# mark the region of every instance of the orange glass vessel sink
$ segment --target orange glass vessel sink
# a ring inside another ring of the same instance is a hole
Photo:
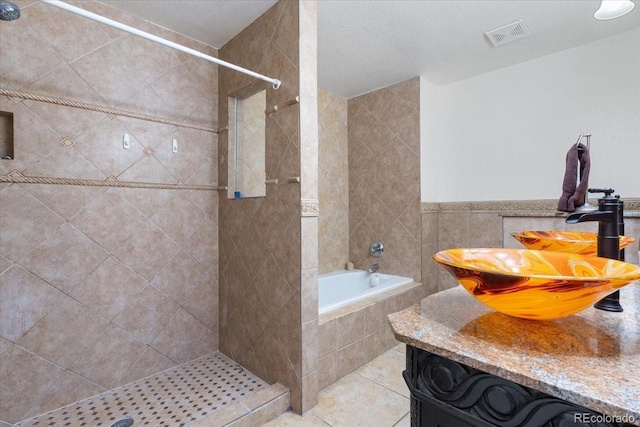
[[[585,232],[549,231],[523,231],[510,234],[524,246],[529,249],[538,250],[545,250],[563,252],[567,252],[585,255],[597,255],[597,233]],[[620,250],[634,242],[634,238],[626,236],[620,236]]]
[[[450,272],[467,291],[480,302],[495,310],[508,315],[527,319],[544,320],[566,317],[586,309],[610,293],[640,278],[640,266],[607,258],[569,253],[523,249],[486,248],[440,250],[433,258]]]

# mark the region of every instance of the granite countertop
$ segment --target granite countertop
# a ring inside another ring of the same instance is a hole
[[[595,309],[591,307],[575,315],[550,321],[536,321],[511,317],[494,311],[477,301],[460,286],[427,297],[418,304],[388,316],[396,338],[407,344],[529,387],[607,415],[633,417],[636,424],[640,423],[640,281],[621,288],[621,303],[625,312],[611,313]]]

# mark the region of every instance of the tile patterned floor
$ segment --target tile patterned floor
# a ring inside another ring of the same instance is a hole
[[[134,419],[134,426],[167,426],[174,427],[183,426],[201,419],[214,412],[226,408],[256,392],[267,388],[268,384],[220,353],[213,353],[206,356],[151,377],[146,378],[25,421],[18,423],[16,427],[68,426],[73,427],[109,427],[117,420],[128,416]]]
[[[334,383],[320,392],[318,405],[302,417],[289,411],[262,427],[354,427],[360,426],[373,427],[410,427],[409,404],[409,392],[401,374],[405,366],[405,344],[399,344],[359,369]]]

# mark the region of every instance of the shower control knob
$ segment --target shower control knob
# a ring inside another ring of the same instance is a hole
[[[380,242],[373,242],[370,246],[370,252],[372,256],[377,258],[382,256],[384,251],[384,247],[382,243]]]

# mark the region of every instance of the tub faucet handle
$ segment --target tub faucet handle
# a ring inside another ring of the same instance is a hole
[[[372,242],[370,246],[370,252],[373,257],[380,257],[383,255],[384,249],[382,242]]]

